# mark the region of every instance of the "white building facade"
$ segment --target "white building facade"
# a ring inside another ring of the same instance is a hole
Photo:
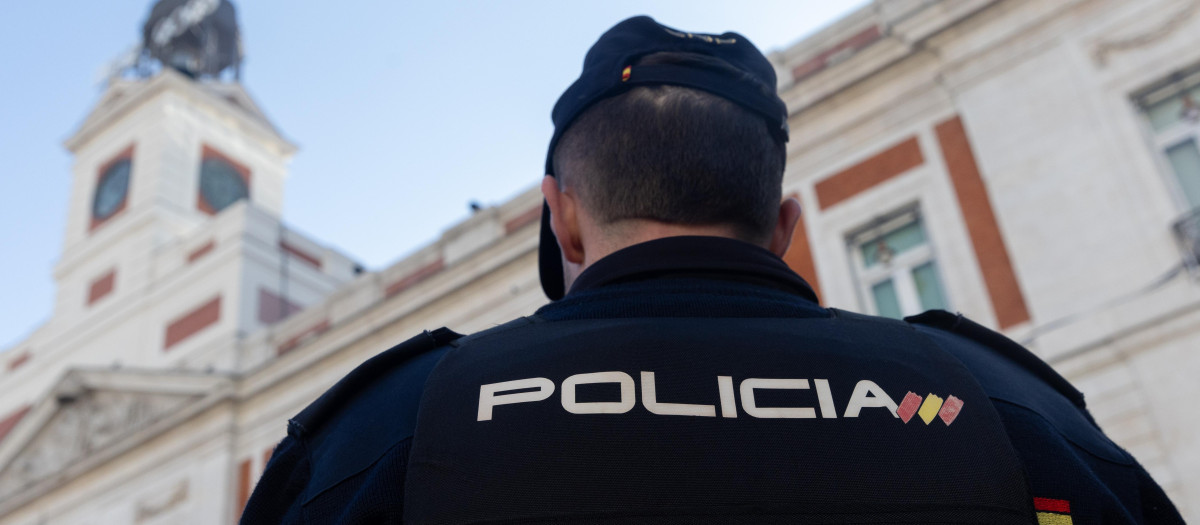
[[[1086,393],[1094,415],[1112,438],[1142,461],[1190,519],[1200,516],[1200,416],[1186,401],[1200,396],[1200,283],[1196,283],[1191,210],[1200,204],[1200,0],[879,0],[772,57],[792,119],[785,192],[799,197],[806,213],[787,261],[815,286],[825,305],[897,317],[930,308],[957,310],[1028,345]],[[281,225],[280,212],[287,160],[295,151],[236,83],[196,81],[167,70],[149,79],[114,83],[67,145],[76,158],[54,317],[28,339],[0,355],[0,524],[167,523],[233,523],[289,419],[363,360],[425,329],[443,326],[469,333],[531,312],[545,301],[537,281],[536,250],[540,197],[535,188],[502,205],[483,210],[443,234],[440,240],[380,272],[363,272],[353,261]]]

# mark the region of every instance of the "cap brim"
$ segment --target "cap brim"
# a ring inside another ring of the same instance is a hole
[[[561,252],[550,224],[550,212],[548,206],[544,200],[541,219],[541,228],[539,246],[539,275],[542,288],[547,297],[553,301],[560,299],[565,295],[565,283],[562,262]]]

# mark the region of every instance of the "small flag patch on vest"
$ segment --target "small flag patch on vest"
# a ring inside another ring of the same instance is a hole
[[[1064,500],[1034,497],[1034,506],[1038,520],[1038,525],[1074,525],[1070,515],[1070,508],[1069,501]]]
[[[963,401],[955,396],[952,395],[947,398],[938,414],[938,415],[948,427],[956,419],[964,403]]]
[[[926,425],[930,424],[937,415],[943,403],[943,398],[932,394],[926,396],[924,403],[918,411],[918,414],[925,423]]]
[[[906,425],[917,414],[927,426],[936,418],[940,418],[947,427],[954,422],[963,408],[964,401],[952,395],[944,399],[931,393],[923,397],[909,390],[897,407],[895,413]]]
[[[910,391],[904,398],[897,409],[897,415],[902,419],[904,423],[908,423],[919,408],[922,400],[921,396]]]

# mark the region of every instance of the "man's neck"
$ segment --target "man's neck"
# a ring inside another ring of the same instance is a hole
[[[641,243],[663,238],[682,236],[705,236],[722,237],[741,240],[735,233],[733,228],[725,225],[705,226],[674,224],[642,219],[627,220],[597,228],[593,235],[584,236],[584,249],[585,259],[579,270],[581,272],[599,260],[619,250]]]

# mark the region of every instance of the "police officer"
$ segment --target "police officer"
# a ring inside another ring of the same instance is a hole
[[[900,322],[823,308],[809,286],[782,262],[801,211],[796,200],[780,200],[788,128],[786,107],[776,94],[773,67],[745,37],[736,33],[705,35],[675,30],[636,16],[608,30],[587,54],[581,76],[561,97],[552,113],[555,129],[547,157],[540,257],[541,284],[552,302],[532,315],[465,338],[445,329],[424,333],[369,360],[293,419],[248,505],[242,523],[476,523],[617,521],[667,523],[1181,523],[1170,501],[1139,464],[1098,430],[1077,390],[1023,347],[962,317],[935,311]]]

